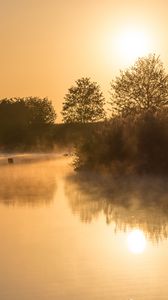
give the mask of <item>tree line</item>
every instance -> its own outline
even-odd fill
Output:
[[[47,98],[29,97],[24,98],[5,98],[0,100],[0,149],[12,149],[16,147],[23,148],[27,146],[32,146],[36,144],[41,141],[45,136],[45,140],[50,134],[51,129],[54,123],[56,118],[56,114],[52,104]]]
[[[120,116],[124,117],[129,115],[136,116],[146,111],[153,113],[166,109],[168,104],[168,76],[160,59],[154,54],[143,58],[139,58],[134,65],[124,71],[120,71],[120,74],[111,82],[110,89],[110,93],[111,95],[109,103],[111,108],[111,113],[109,117]],[[75,85],[70,88],[65,96],[62,111],[63,121],[67,123],[84,123],[104,120],[106,115],[104,107],[106,103],[103,95],[98,84],[94,82],[91,82],[90,78],[82,78],[77,80]]]
[[[167,108],[168,100],[168,76],[166,73],[160,58],[154,54],[146,57],[140,58],[137,61],[133,66],[123,71],[110,83],[110,95],[111,95],[109,103],[111,108],[111,113],[109,119],[117,115],[123,116],[130,115],[137,115],[144,111],[156,112]],[[69,88],[64,98],[62,110],[63,123],[81,123],[96,122],[104,120],[107,118],[105,108],[106,102],[100,87],[96,82],[92,82],[90,78],[86,77],[77,80],[74,85]],[[34,125],[54,124],[56,119],[56,113],[52,104],[47,98],[29,97],[24,98],[6,98],[0,100],[0,118],[1,122],[15,123],[16,126],[28,127]]]
[[[96,82],[92,82],[90,78],[82,78],[77,80],[73,86],[69,88],[64,98],[62,113],[64,125],[55,123],[56,119],[56,113],[52,103],[48,98],[29,97],[23,98],[6,98],[0,100],[0,150],[11,150],[15,149],[24,150],[37,149],[44,150],[48,150],[53,148],[55,144],[66,146],[70,144],[75,145],[75,154],[74,166],[76,170],[95,169],[101,168],[113,170],[115,172],[126,170],[130,172],[136,171],[155,172],[167,172],[168,168],[168,112],[167,108],[168,100],[168,76],[159,57],[154,54],[146,57],[139,58],[135,64],[129,68],[120,72],[118,76],[111,82],[110,89],[111,98],[109,102],[111,109],[110,116],[107,118],[105,111],[106,102],[100,87]]]
[[[155,55],[150,55],[147,57],[141,58],[131,67],[121,72],[111,83],[111,97],[110,101],[111,107],[111,117],[100,124],[100,126],[93,131],[88,133],[87,138],[82,139],[76,146],[76,154],[74,162],[74,166],[76,170],[83,171],[91,170],[115,173],[119,175],[139,173],[140,174],[148,173],[153,174],[168,174],[168,81],[168,76],[159,57]],[[71,89],[65,98],[64,107],[67,113],[67,103],[69,103],[69,98],[74,92],[78,94],[80,90]],[[102,114],[99,115],[101,120],[103,112],[102,95],[100,92],[101,97],[99,102]],[[72,108],[71,104],[69,112],[71,116],[71,111],[79,113],[76,105]],[[82,91],[83,101],[88,98]]]

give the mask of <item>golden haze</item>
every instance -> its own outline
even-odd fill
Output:
[[[127,51],[121,51],[117,47],[116,38],[116,34],[122,33],[127,27],[135,29],[138,33],[140,29],[145,35],[145,39],[150,39],[149,51],[160,55],[165,65],[168,64],[167,50],[167,15],[168,3],[165,1],[145,1],[141,0],[127,1],[104,0],[106,1],[90,0],[64,0],[60,1],[56,0],[8,0],[4,1],[0,0],[0,16],[1,20],[0,35],[1,39],[0,56],[1,71],[0,76],[1,88],[0,97],[25,96],[38,96],[42,97],[47,96],[53,100],[60,122],[61,118],[59,114],[61,109],[63,98],[67,90],[75,80],[83,76],[87,76],[98,82],[101,86],[107,97],[108,95],[109,83],[115,74],[129,62],[124,56]]]

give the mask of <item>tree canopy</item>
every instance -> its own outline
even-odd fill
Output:
[[[32,125],[35,124],[35,125],[40,124],[45,124],[43,125],[50,124],[54,124],[56,118],[56,114],[51,101],[47,100],[49,99],[47,98],[30,97],[26,98],[25,99],[25,103],[26,107],[29,112],[29,121]]]
[[[30,143],[35,140],[40,136],[44,135],[44,131],[48,129],[52,124],[53,126],[56,116],[56,114],[53,107],[51,102],[47,98],[29,97],[24,98],[6,98],[0,100],[0,145],[9,145],[21,143]]]
[[[138,59],[134,65],[124,71],[120,71],[120,75],[116,77],[116,79],[112,81],[111,86],[111,102],[113,114],[119,114],[124,115],[141,113],[143,111],[149,111],[154,112],[159,111],[167,106],[168,102],[168,76],[159,57],[154,54]]]
[[[5,98],[0,100],[0,122],[8,123],[9,122],[15,123],[15,124],[19,122],[23,123],[27,123],[27,125],[38,124],[53,124],[55,120],[56,116],[56,114],[52,105],[51,101],[50,101],[46,98],[31,97],[28,97],[24,98]]]
[[[63,117],[63,121],[66,123],[83,123],[99,121],[105,117],[104,104],[105,101],[102,93],[98,84],[94,82],[91,82],[90,78],[81,78],[76,81],[76,85],[69,88],[68,93],[65,95],[64,100],[62,112]]]

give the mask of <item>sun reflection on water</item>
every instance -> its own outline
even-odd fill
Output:
[[[128,248],[130,252],[136,254],[140,254],[144,252],[146,248],[146,239],[144,234],[143,231],[142,231],[138,229],[133,229],[132,231],[128,233],[127,240],[127,242]]]

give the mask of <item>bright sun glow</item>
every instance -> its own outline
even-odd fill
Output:
[[[146,239],[143,232],[142,231],[138,229],[135,229],[133,230],[129,233],[127,238],[128,248],[132,253],[139,254],[143,252],[144,252],[144,251],[146,247]]]
[[[117,43],[118,53],[121,59],[127,63],[131,63],[137,59],[139,57],[141,57],[149,54],[150,52],[151,44],[149,36],[145,32],[137,29],[127,28],[126,29],[119,33],[118,32]]]

